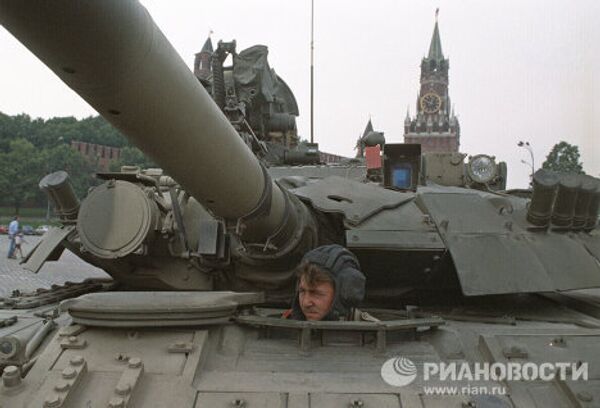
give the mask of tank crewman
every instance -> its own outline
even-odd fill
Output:
[[[318,247],[305,254],[297,271],[298,280],[296,293],[293,299],[291,309],[284,312],[282,317],[299,320],[344,320],[375,321],[379,320],[365,312],[361,312],[357,307],[364,298],[366,279],[361,271],[357,258],[349,250],[339,245],[335,244]]]

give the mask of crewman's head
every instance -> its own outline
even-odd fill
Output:
[[[308,262],[304,262],[299,269],[298,276],[298,301],[303,314],[307,320],[322,320],[329,312],[333,304],[335,296],[335,283],[330,274],[326,272],[316,265]]]
[[[348,317],[351,310],[363,300],[365,292],[365,278],[361,271],[357,258],[348,249],[335,244],[318,247],[305,254],[297,271],[298,276],[297,295],[292,305],[292,318],[310,320],[338,320]]]

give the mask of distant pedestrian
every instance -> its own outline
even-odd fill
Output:
[[[16,258],[16,253],[18,252],[20,256],[21,259],[23,259],[22,244],[27,241],[25,241],[23,232],[19,231],[15,236],[15,247],[13,257]]]
[[[14,256],[15,248],[15,238],[17,234],[19,231],[19,218],[18,216],[14,216],[13,220],[10,222],[8,230],[9,244],[8,258],[17,258]]]

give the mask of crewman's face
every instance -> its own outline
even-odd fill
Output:
[[[335,291],[333,284],[330,282],[323,282],[310,286],[305,282],[302,276],[299,283],[299,303],[302,311],[307,320],[322,320],[329,312],[333,303]]]

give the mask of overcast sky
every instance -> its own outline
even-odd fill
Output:
[[[450,60],[450,94],[461,123],[461,151],[469,154],[488,153],[508,163],[509,187],[526,187],[530,168],[520,160],[529,160],[529,153],[516,145],[519,140],[529,141],[534,150],[536,167],[540,166],[554,143],[563,140],[579,145],[585,172],[600,176],[600,28],[600,2],[596,0],[533,1],[431,0],[377,0],[365,1],[315,0],[315,138],[323,151],[351,156],[356,139],[371,116],[376,130],[384,131],[388,142],[403,142],[403,123],[407,108],[414,114],[419,82],[419,65],[428,48],[433,28],[435,8],[440,7],[439,21],[443,52]],[[258,43],[269,46],[269,63],[295,92],[301,110],[298,125],[301,136],[309,139],[309,79],[310,1],[245,0],[183,1],[145,0],[145,4],[157,23],[189,66],[193,64],[194,54],[200,50],[210,30],[214,41],[237,39],[238,51]],[[71,91],[5,30],[0,27],[0,111],[9,114],[26,113],[34,117],[73,116],[81,118],[96,112]]]

